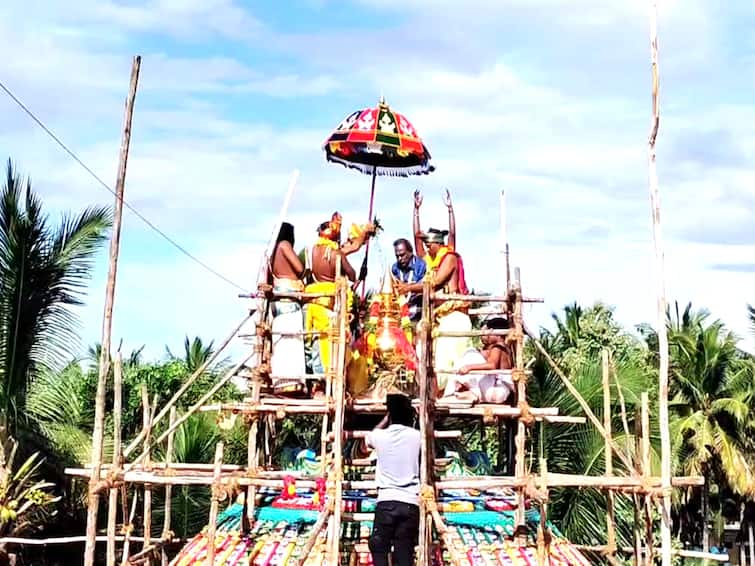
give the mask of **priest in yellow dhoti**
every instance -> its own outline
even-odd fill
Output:
[[[352,226],[348,239],[344,244],[340,244],[342,219],[341,215],[336,211],[329,221],[323,222],[318,229],[318,240],[307,252],[307,264],[311,273],[311,281],[305,288],[306,293],[336,294],[336,274],[339,261],[341,274],[353,282],[356,278],[356,273],[346,257],[359,250],[374,232],[372,225],[360,226]],[[305,307],[305,331],[316,333],[307,336],[305,347],[308,371],[314,374],[322,374],[331,368],[332,339],[328,335],[331,330],[335,331],[335,296],[326,296],[310,300]],[[351,310],[353,295],[349,288],[346,308]]]

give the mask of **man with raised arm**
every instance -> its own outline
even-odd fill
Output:
[[[305,291],[309,293],[334,293],[336,288],[335,283],[337,268],[340,261],[341,274],[354,283],[357,274],[346,257],[360,250],[375,230],[372,224],[361,226],[352,225],[347,242],[341,244],[341,232],[342,218],[339,212],[335,212],[329,221],[323,222],[318,228],[318,238],[314,246],[309,249],[306,256],[308,266],[311,272],[312,282],[306,286]],[[309,332],[318,332],[308,336],[305,342],[308,369],[315,374],[323,374],[330,366],[331,342],[326,338],[331,325],[331,320],[334,315],[334,297],[321,297],[310,301],[305,307],[305,329]],[[347,309],[351,310],[352,293],[349,288]]]
[[[375,450],[377,455],[376,478],[378,493],[372,532],[369,541],[374,566],[413,566],[419,531],[419,504],[420,432],[413,427],[414,410],[408,397],[401,394],[389,394],[386,399],[387,413],[383,420],[366,436],[367,445]]]
[[[468,294],[465,278],[462,257],[455,251],[456,237],[455,217],[450,192],[446,190],[444,202],[448,210],[449,220],[449,231],[431,228],[426,232],[421,231],[419,213],[423,200],[419,191],[415,191],[413,224],[417,254],[425,261],[427,268],[425,280],[429,280],[433,291],[448,294]],[[464,336],[445,337],[441,336],[435,340],[434,351],[434,365],[437,377],[438,395],[442,392],[446,385],[446,375],[454,370],[455,365],[469,346],[469,338]],[[438,331],[462,333],[471,331],[472,326],[468,313],[469,303],[459,300],[439,300],[434,303],[434,313]],[[423,283],[398,284],[399,293],[422,293]],[[448,244],[444,240],[449,235]]]

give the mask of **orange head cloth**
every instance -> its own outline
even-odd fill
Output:
[[[339,212],[334,212],[330,220],[321,224],[319,228],[319,236],[334,241],[340,240],[341,227],[342,223],[342,217]]]

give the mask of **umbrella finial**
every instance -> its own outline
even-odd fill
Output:
[[[382,106],[387,106],[382,90],[381,88],[381,93],[379,101],[379,104]]]

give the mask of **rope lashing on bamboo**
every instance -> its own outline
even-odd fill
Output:
[[[133,524],[134,523],[123,524],[120,530],[121,534],[125,536],[128,535],[132,534],[135,528]]]
[[[549,499],[549,491],[547,488],[538,486],[538,480],[542,481],[542,478],[536,476],[528,475],[525,482],[524,491],[527,497],[538,502],[543,503],[547,502]]]
[[[488,406],[487,405],[484,409],[483,414],[483,422],[488,425],[494,424],[495,422],[495,417],[493,413],[492,407]]]
[[[512,379],[514,383],[518,383],[520,380],[526,383],[527,378],[527,374],[525,370],[518,368],[511,368],[511,373]]]
[[[526,400],[520,400],[517,406],[521,413],[519,419],[527,426],[532,426],[536,422],[536,418],[530,410],[530,406]]]

